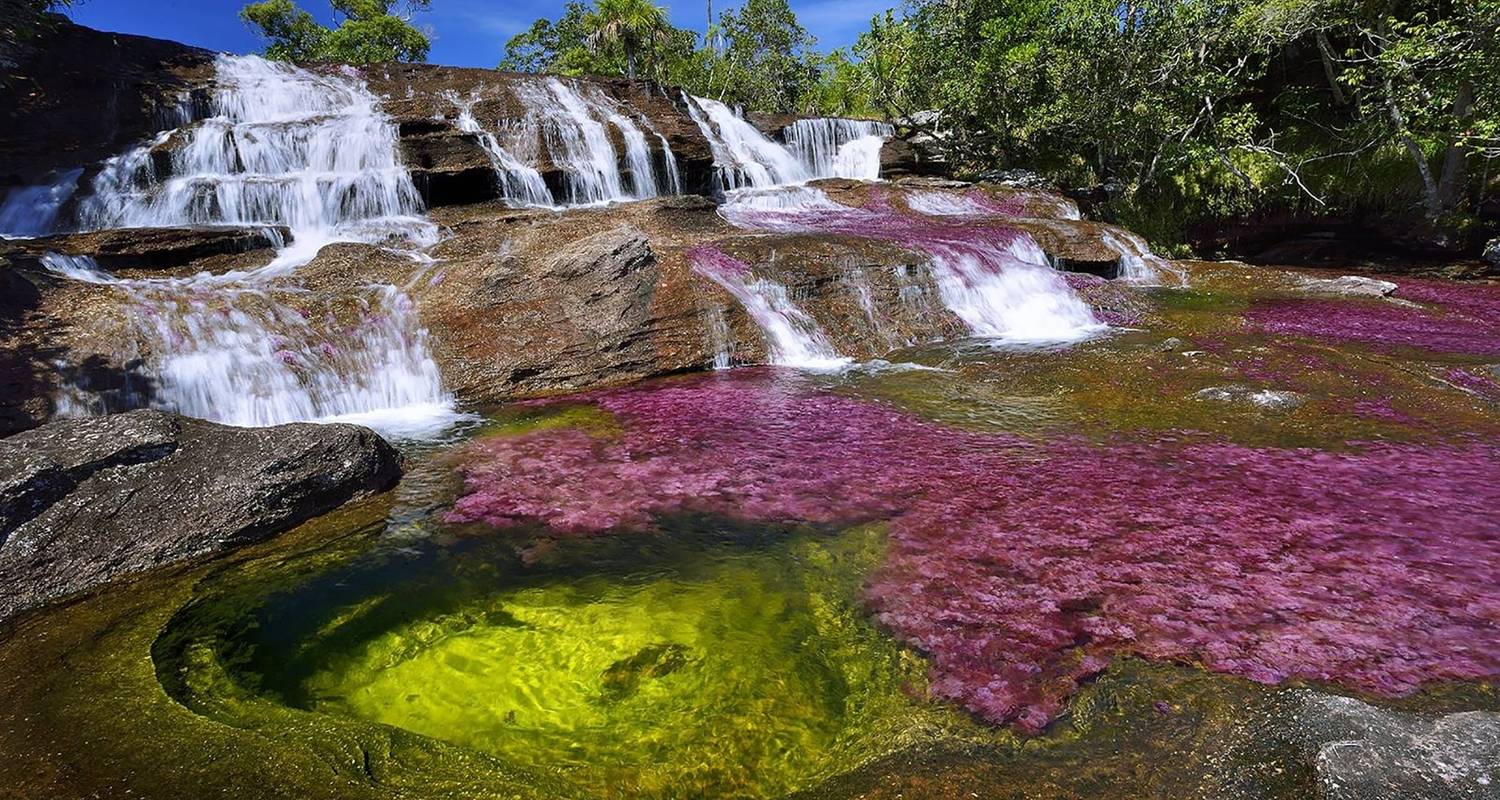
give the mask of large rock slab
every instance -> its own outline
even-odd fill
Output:
[[[218,256],[230,256],[278,247],[290,241],[290,230],[280,226],[250,227],[217,226],[213,227],[152,228],[128,228],[64,234],[0,242],[0,255],[21,266],[33,266],[44,254],[51,252],[67,255],[90,255],[105,270],[126,269],[172,270],[195,265],[196,270],[203,268],[202,260]]]
[[[265,428],[234,428],[150,409],[111,416],[60,420],[0,441],[0,619],[135,572],[228,550],[272,536],[351,500],[387,489],[400,478],[400,454],[371,430],[353,425],[292,424]]]

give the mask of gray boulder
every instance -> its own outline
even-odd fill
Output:
[[[1500,271],[1500,238],[1496,238],[1488,241],[1483,251],[1482,257],[1489,265],[1492,271]]]
[[[349,501],[390,488],[401,476],[401,455],[371,430],[353,425],[290,424],[266,428],[236,428],[157,411],[144,410],[102,417],[58,420],[0,441],[0,619],[129,574],[231,549],[265,539]]]

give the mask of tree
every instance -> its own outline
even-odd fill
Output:
[[[267,57],[280,60],[301,61],[331,61],[362,64],[389,61],[420,61],[426,57],[430,46],[429,38],[401,15],[392,0],[331,0],[332,8],[341,19],[336,28],[327,28],[291,0],[262,0],[243,7],[239,16],[268,40]],[[401,5],[408,13],[425,9],[431,0],[408,0]]]
[[[590,8],[583,2],[573,0],[565,5],[564,14],[555,22],[544,18],[536,20],[528,30],[510,39],[506,45],[506,55],[499,65],[499,69],[526,72],[539,72],[559,71],[558,66],[569,52],[584,48],[588,33],[584,22]]]
[[[620,47],[623,51],[627,78],[636,78],[638,60],[644,60],[649,64],[656,65],[660,62],[655,56],[655,50],[669,39],[670,26],[667,22],[664,10],[648,0],[597,0],[594,10],[585,17],[584,24],[588,31],[587,44],[600,48]]]

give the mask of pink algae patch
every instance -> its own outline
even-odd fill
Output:
[[[1266,683],[1295,679],[1323,681],[1378,695],[1399,696],[1428,681],[1494,678],[1500,671],[1500,444],[1483,440],[1440,445],[1374,444],[1344,453],[1171,440],[1101,445],[1074,438],[1040,444],[1011,436],[951,430],[884,406],[812,389],[799,379],[769,371],[602,393],[591,399],[616,417],[622,432],[611,438],[565,428],[477,441],[469,449],[465,492],[448,515],[450,523],[543,524],[558,535],[588,535],[649,527],[656,515],[697,512],[756,522],[845,524],[890,519],[888,560],[869,580],[866,601],[881,624],[931,657],[932,692],[991,721],[1039,732],[1085,680],[1121,654],[1188,663]]]
[[[1466,284],[1403,278],[1394,297],[1422,304],[1415,306],[1375,300],[1277,300],[1257,305],[1246,314],[1250,321],[1267,331],[1327,340],[1357,342],[1386,347],[1415,347],[1434,351],[1483,355],[1500,355],[1500,284]]]

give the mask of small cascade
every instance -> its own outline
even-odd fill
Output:
[[[626,116],[615,102],[595,86],[588,93],[588,101],[598,114],[609,121],[621,134],[625,147],[625,162],[630,172],[631,182],[631,196],[637,199],[648,199],[659,195],[654,166],[646,135],[630,117]]]
[[[109,160],[94,180],[91,193],[79,206],[79,224],[84,229],[220,224],[241,225],[273,224],[289,226],[304,248],[336,240],[371,240],[402,233],[426,236],[419,197],[399,157],[395,125],[378,110],[376,97],[351,73],[321,74],[251,56],[218,56],[216,63],[217,90],[211,105],[213,116],[182,128],[164,132],[146,145]],[[154,151],[172,141],[169,175],[159,175]]]
[[[722,190],[727,191],[744,188],[764,188],[807,181],[814,176],[785,148],[769,139],[725,104],[709,99],[694,97],[684,94],[683,99],[690,115],[710,144],[716,167],[716,178]]]
[[[731,223],[744,228],[789,233],[834,233],[894,242],[929,254],[939,296],[945,308],[963,322],[974,336],[1028,343],[1076,341],[1094,334],[1103,327],[1062,276],[1050,267],[1046,255],[1028,233],[1009,227],[960,224],[904,216],[887,207],[853,208],[834,202],[823,191],[803,186],[784,189],[736,192],[719,211]]]
[[[18,238],[40,236],[54,232],[56,220],[62,207],[75,192],[82,169],[73,169],[61,173],[50,183],[37,186],[19,188],[10,192],[0,206],[0,238]]]
[[[478,93],[472,94],[467,98],[461,98],[455,93],[450,92],[443,95],[458,108],[457,126],[461,131],[475,134],[491,161],[503,199],[513,204],[525,207],[555,207],[555,200],[540,173],[533,167],[522,162],[501,145],[496,136],[484,130],[473,114],[473,108],[479,99]]]
[[[887,139],[894,134],[894,128],[886,123],[871,121],[834,118],[800,119],[784,129],[783,136],[789,150],[813,178],[846,178],[874,180],[880,178],[880,153]]]
[[[454,421],[453,399],[443,390],[437,368],[429,354],[426,330],[420,326],[409,298],[395,286],[372,286],[340,307],[308,307],[309,295],[298,288],[249,283],[229,286],[205,278],[126,280],[101,272],[91,257],[47,254],[41,261],[49,271],[65,279],[96,284],[115,292],[126,313],[126,336],[121,337],[116,354],[117,363],[146,362],[153,386],[141,386],[125,407],[151,406],[237,426],[262,426],[294,421],[351,421],[372,426],[389,435],[417,437],[439,432]],[[60,409],[64,414],[103,413],[122,410],[76,389],[65,394]]]
[[[681,195],[684,190],[677,160],[666,137],[657,132],[657,137],[661,145],[663,156],[663,161],[668,190],[667,195]]]
[[[604,124],[593,117],[590,106],[574,89],[555,78],[547,78],[538,85],[530,82],[518,85],[517,95],[536,121],[543,142],[551,159],[565,174],[565,204],[570,205],[587,205],[629,199],[622,183],[617,154]]]
[[[841,369],[851,363],[851,359],[839,355],[815,321],[791,301],[784,286],[768,280],[754,278],[747,265],[713,248],[699,247],[688,252],[693,270],[721,286],[738,300],[767,337],[772,364],[816,371],[829,371]]]
[[[1170,275],[1175,283],[1185,286],[1187,282],[1186,273],[1172,265],[1168,261],[1153,254],[1145,240],[1133,232],[1123,229],[1100,231],[1101,242],[1120,256],[1119,278],[1127,282],[1142,285],[1163,285],[1165,275]]]

